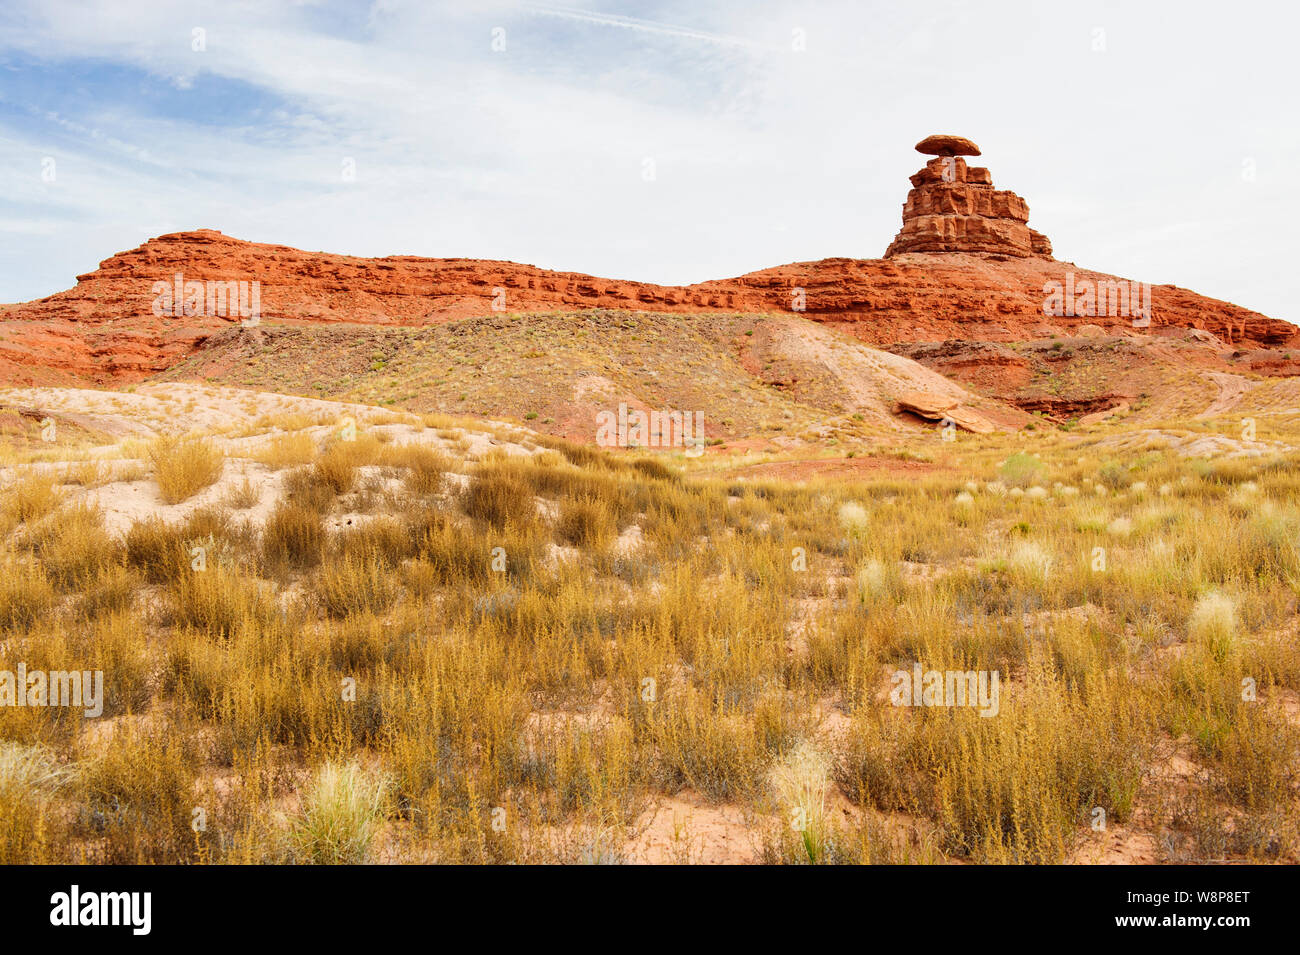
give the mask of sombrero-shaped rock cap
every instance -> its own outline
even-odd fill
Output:
[[[915,148],[919,153],[944,157],[959,156],[981,156],[980,148],[972,141],[960,136],[941,134],[935,134],[927,137],[918,143]]]

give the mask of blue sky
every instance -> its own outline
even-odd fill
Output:
[[[679,284],[828,256],[879,257],[897,230],[908,177],[922,163],[912,144],[933,131],[975,138],[998,187],[1018,191],[1062,260],[1155,283],[1173,283],[1300,323],[1292,291],[1300,199],[1293,177],[1300,140],[1293,86],[1296,7],[1288,3],[815,2],[513,3],[343,2],[95,3],[7,0],[0,15],[0,301],[23,301],[67,288],[104,258],[162,233],[212,227],[238,238],[360,255],[403,254],[504,259],[612,277]]]

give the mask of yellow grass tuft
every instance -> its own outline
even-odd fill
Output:
[[[1237,633],[1237,618],[1235,602],[1228,596],[1218,591],[1211,591],[1201,596],[1196,602],[1188,621],[1188,632],[1192,641],[1206,648],[1216,660],[1225,661],[1232,651]]]
[[[323,765],[315,773],[303,797],[301,809],[292,822],[290,835],[295,861],[317,864],[361,864],[369,861],[372,843],[383,820],[390,785],[386,778],[368,774],[355,763],[343,765],[331,762]]]
[[[153,473],[165,503],[175,504],[185,500],[213,484],[220,478],[224,465],[224,454],[209,441],[201,438],[183,438],[164,436],[154,440],[148,447],[148,458],[153,468]]]

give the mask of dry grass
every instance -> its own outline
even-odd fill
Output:
[[[464,497],[463,505],[466,513],[495,529],[504,529],[508,524],[532,522],[536,514],[531,488],[508,472],[482,471],[474,477]]]
[[[311,434],[304,431],[292,431],[275,435],[260,449],[252,455],[252,459],[273,470],[277,470],[309,464],[315,459],[317,452],[316,443]]]
[[[55,794],[66,785],[71,774],[69,770],[58,762],[54,753],[44,746],[32,746],[0,740],[0,864],[7,865],[47,861],[57,856],[55,849],[50,843],[52,834],[46,820]]]
[[[126,562],[141,571],[150,582],[162,583],[176,578],[189,567],[190,557],[183,529],[170,525],[158,518],[154,517],[133,524],[128,530],[125,537]]]
[[[231,488],[223,497],[221,501],[221,506],[234,510],[247,510],[256,506],[261,501],[261,493],[249,478],[245,477],[241,483]]]
[[[23,544],[34,552],[50,577],[66,590],[83,586],[102,569],[120,561],[120,545],[104,530],[102,514],[94,508],[80,504],[71,504],[48,516],[28,529]]]
[[[6,489],[4,495],[3,518],[10,524],[20,524],[37,520],[53,512],[62,499],[53,476],[37,474],[26,477]]]
[[[219,565],[180,574],[170,585],[172,622],[175,626],[191,628],[213,638],[229,638],[241,633],[253,632],[274,613],[269,597],[258,582]]]
[[[147,454],[164,501],[171,505],[186,500],[218,480],[224,467],[224,455],[207,439],[186,437],[181,438],[168,436],[155,439],[148,447]]]
[[[1205,647],[1214,659],[1224,662],[1231,655],[1237,633],[1237,617],[1234,602],[1225,594],[1215,591],[1205,594],[1196,601],[1188,622],[1188,630],[1191,640]]]
[[[830,831],[827,808],[827,796],[830,785],[830,765],[827,758],[804,740],[772,768],[770,776],[778,801],[802,851],[800,861],[816,864],[825,858]]]
[[[407,472],[404,481],[405,490],[412,495],[423,496],[437,494],[442,490],[444,474],[450,469],[451,462],[443,455],[426,447],[410,445],[386,449],[381,458],[382,463],[388,466],[403,469]]]
[[[44,570],[38,562],[21,560],[6,556],[0,563],[0,631],[21,631],[31,628],[54,604],[55,597],[54,588]]]
[[[1300,691],[1295,612],[1300,590],[1300,481],[1293,461],[1204,466],[1149,453],[1080,459],[1076,449],[1019,460],[1011,441],[992,437],[930,476],[803,484],[716,480],[545,439],[543,453],[452,465],[439,454],[365,436],[331,441],[311,460],[286,457],[285,494],[259,528],[244,510],[202,509],[173,524],[146,518],[119,536],[106,532],[101,514],[49,479],[12,477],[0,492],[0,644],[31,667],[104,669],[108,726],[62,707],[0,709],[0,860],[18,862],[527,862],[627,860],[649,809],[671,799],[700,801],[742,820],[761,861],[788,863],[1064,862],[1090,841],[1093,813],[1147,834],[1166,860],[1298,860],[1300,741],[1288,702]],[[894,705],[893,673],[925,670],[1000,674],[996,716],[965,705]],[[208,808],[208,829],[189,828],[194,806]],[[1193,771],[1170,774],[1174,754]]]
[[[371,554],[345,553],[326,562],[320,571],[317,582],[317,594],[326,613],[333,618],[386,611],[399,596],[399,580],[390,567]]]
[[[316,510],[287,501],[282,503],[269,517],[263,531],[263,555],[269,563],[286,565],[296,570],[314,566],[320,562],[325,550],[326,536],[321,516]]]
[[[556,528],[557,535],[561,541],[578,547],[599,550],[607,546],[617,532],[615,521],[607,506],[601,501],[591,498],[575,498],[562,501]]]
[[[297,861],[319,864],[363,864],[369,861],[370,849],[377,830],[384,817],[389,784],[385,779],[372,777],[355,764],[342,765],[327,763],[317,770],[305,792],[301,810],[292,823],[289,837]]]

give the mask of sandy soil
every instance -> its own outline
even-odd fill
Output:
[[[690,862],[697,864],[744,864],[757,862],[759,849],[754,843],[756,832],[740,807],[711,804],[695,793],[688,791],[661,801],[643,815],[634,829],[641,833],[623,848],[630,861],[646,864],[666,864]]]
[[[396,444],[420,444],[448,454],[454,461],[474,461],[494,451],[528,456],[543,450],[530,442],[528,430],[506,426],[519,440],[508,440],[495,433],[458,427],[448,432],[422,425],[416,417],[361,405],[195,384],[144,385],[132,393],[60,388],[29,388],[0,390],[0,403],[33,408],[56,419],[75,417],[84,427],[105,437],[104,443],[78,448],[54,447],[54,453],[67,459],[0,468],[0,484],[25,472],[68,474],[83,460],[99,461],[105,470],[103,480],[93,487],[68,486],[71,500],[92,503],[103,511],[107,530],[121,535],[134,523],[154,515],[169,523],[182,522],[196,510],[216,505],[247,482],[257,495],[254,506],[235,511],[237,518],[260,527],[278,502],[286,470],[276,471],[253,459],[277,437],[291,431],[308,434],[319,445],[350,419],[359,431]],[[221,479],[185,501],[169,505],[162,498],[145,459],[145,440],[168,434],[202,434],[227,455]],[[377,476],[377,469],[362,469],[361,479]]]
[[[1196,416],[1197,419],[1204,419],[1228,412],[1239,405],[1250,387],[1251,383],[1241,376],[1220,372],[1205,372],[1204,376],[1214,381],[1219,389],[1219,393],[1205,410]]]

